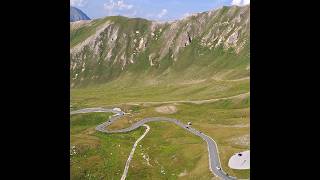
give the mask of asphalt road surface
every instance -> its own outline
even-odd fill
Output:
[[[114,116],[113,116],[107,121],[99,125],[95,128],[98,131],[105,133],[122,133],[131,131],[136,129],[145,124],[145,123],[157,121],[165,121],[175,123],[175,124],[192,133],[197,136],[201,137],[207,143],[209,158],[209,168],[210,170],[214,175],[227,180],[232,179],[232,180],[237,178],[233,177],[232,177],[222,170],[222,169],[219,157],[217,145],[215,141],[210,137],[199,131],[187,125],[180,122],[179,120],[171,118],[161,117],[155,117],[145,118],[131,125],[130,127],[122,129],[116,130],[112,130],[110,131],[105,128],[115,121],[119,118],[124,115],[124,112],[111,109],[99,108],[85,108],[87,109],[82,109],[70,112],[71,115],[74,114],[94,112],[111,112],[115,114]]]

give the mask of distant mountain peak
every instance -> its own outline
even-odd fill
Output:
[[[79,9],[74,7],[70,6],[70,22],[73,22],[83,20],[90,20],[90,18],[84,13]]]

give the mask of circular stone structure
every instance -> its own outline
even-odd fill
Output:
[[[235,169],[241,170],[246,169],[250,169],[250,150],[247,150],[247,151],[235,153],[229,160],[228,165],[230,168]]]

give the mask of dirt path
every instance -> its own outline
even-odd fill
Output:
[[[144,124],[143,126],[147,127],[146,128],[146,130],[142,136],[135,142],[128,158],[126,162],[126,163],[123,174],[121,178],[121,180],[125,180],[128,172],[129,166],[135,151],[136,147],[140,141],[144,138],[147,133],[149,132],[150,128],[148,125]]]
[[[234,96],[232,96],[221,98],[217,98],[201,100],[186,100],[168,101],[161,101],[157,102],[153,101],[137,102],[133,102],[123,103],[129,105],[147,104],[161,104],[178,103],[189,103],[200,104],[214,102],[220,100],[230,99],[237,98],[242,98],[246,97],[250,95],[250,92],[246,92],[246,93],[239,94]]]
[[[246,80],[250,80],[250,77],[243,77],[245,78],[234,79],[226,80],[228,79],[224,80],[219,78],[211,78],[217,81],[233,82],[241,81]]]

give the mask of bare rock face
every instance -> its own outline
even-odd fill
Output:
[[[236,54],[241,53],[245,47],[249,46],[250,22],[250,6],[239,7],[232,6],[210,11],[191,15],[183,19],[172,22],[159,23],[138,18],[114,17],[107,17],[102,19],[74,22],[70,24],[71,34],[71,45],[70,52],[71,64],[70,68],[71,74],[71,82],[76,85],[79,84],[79,80],[94,79],[101,79],[101,81],[107,81],[118,76],[123,72],[125,72],[132,66],[147,63],[141,67],[146,68],[152,67],[159,68],[164,59],[169,59],[174,62],[179,62],[181,57],[189,46],[205,49],[214,52],[222,46],[225,52],[231,49]]]
[[[227,44],[229,44],[235,46],[236,46],[236,45],[238,38],[238,32],[236,31],[230,35],[227,40]]]

